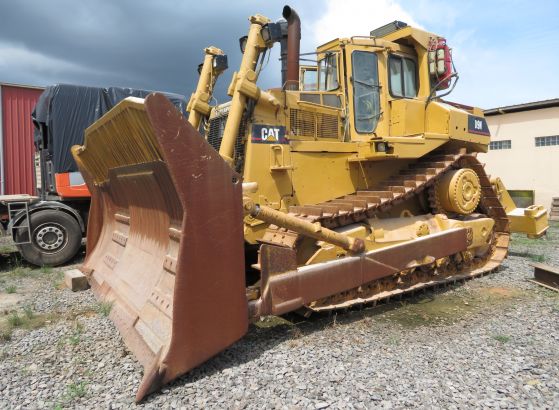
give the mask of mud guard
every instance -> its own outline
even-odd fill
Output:
[[[72,152],[92,194],[86,257],[82,270],[88,275],[93,291],[99,299],[113,304],[110,316],[118,328],[125,342],[144,367],[144,376],[136,396],[137,401],[220,352],[243,336],[249,327],[245,283],[242,195],[241,179],[163,95],[155,93],[144,99],[125,99],[87,130],[84,147],[73,147]]]

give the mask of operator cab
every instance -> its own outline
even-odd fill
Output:
[[[418,135],[425,132],[424,123],[418,120],[424,117],[427,102],[434,97],[436,92],[450,87],[453,75],[450,53],[445,40],[434,35],[408,26],[404,23],[396,21],[372,31],[369,37],[355,37],[332,40],[316,49],[316,66],[306,65],[300,67],[299,100],[340,109],[343,131],[339,137],[340,141],[367,141],[380,138]],[[323,135],[316,135],[314,139],[320,139]]]

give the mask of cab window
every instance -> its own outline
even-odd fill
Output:
[[[339,87],[338,80],[337,58],[337,54],[329,53],[326,57],[319,61],[319,91],[331,91],[335,90]]]
[[[389,56],[389,74],[390,92],[393,97],[413,98],[417,96],[417,70],[415,61],[409,58],[393,55]]]
[[[299,82],[300,87],[300,91],[317,91],[318,87],[317,70],[317,66],[309,67],[304,66],[300,68],[300,84]]]
[[[376,53],[361,51],[354,51],[352,54],[352,66],[353,70],[352,77],[354,101],[354,110],[355,128],[358,133],[372,133],[376,128],[380,114],[380,103],[378,73],[378,59]]]

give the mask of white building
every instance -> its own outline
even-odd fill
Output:
[[[491,109],[484,111],[491,134],[491,142],[489,152],[478,156],[481,162],[486,163],[486,172],[494,176],[499,176],[519,206],[526,206],[534,203],[543,205],[547,208],[551,207],[552,197],[559,197],[559,98]]]

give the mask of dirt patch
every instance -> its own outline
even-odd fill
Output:
[[[7,311],[12,309],[17,305],[21,303],[25,299],[24,295],[16,293],[9,294],[7,293],[1,293],[0,291],[0,311]]]
[[[30,310],[26,309],[22,312],[13,311],[0,317],[0,340],[10,340],[12,336],[12,332],[17,329],[32,330],[40,328],[64,318],[60,316],[52,313],[44,314],[37,314]]]
[[[513,301],[527,297],[526,292],[519,289],[503,287],[491,287],[487,288],[460,289],[444,293],[436,293],[403,301],[389,307],[384,308],[385,312],[378,316],[378,320],[396,322],[405,327],[436,326],[453,324],[462,319],[471,315],[500,305],[504,308]]]
[[[477,287],[474,282],[472,288],[466,288],[461,285],[441,291],[428,291],[421,296],[407,297],[398,302],[393,302],[375,307],[369,306],[364,308],[362,316],[378,321],[390,323],[394,322],[404,327],[433,326],[451,325],[478,312],[501,306],[503,309],[513,305],[513,301],[529,298],[529,291],[504,286],[498,287]],[[269,316],[254,323],[255,328],[264,329],[283,327],[291,328],[303,323],[303,328],[312,323],[325,327],[335,323],[338,316],[334,313],[333,318],[328,315],[312,315],[310,319],[304,319],[294,314],[289,314],[283,317]],[[344,322],[356,317],[340,315],[338,319]]]
[[[477,289],[477,291],[481,296],[501,298],[506,298],[504,299],[519,297],[523,296],[525,293],[518,289],[501,287],[493,287],[491,288],[485,288]]]

